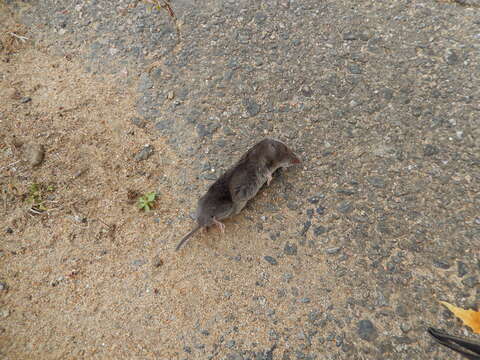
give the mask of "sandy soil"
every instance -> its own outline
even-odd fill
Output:
[[[2,33],[3,48],[0,65],[1,121],[0,183],[2,191],[1,246],[2,278],[6,287],[1,296],[1,352],[7,359],[50,358],[177,358],[181,342],[192,342],[200,359],[205,335],[191,334],[191,327],[208,329],[210,339],[217,339],[225,332],[223,323],[238,317],[243,327],[234,329],[257,339],[260,350],[268,345],[266,324],[259,325],[256,321],[265,306],[260,300],[257,310],[234,302],[235,292],[241,293],[243,298],[255,297],[255,287],[242,288],[253,266],[260,269],[269,265],[252,259],[259,250],[256,235],[232,223],[236,236],[243,238],[250,256],[240,261],[231,261],[238,252],[223,239],[220,245],[214,243],[221,238],[215,230],[195,241],[202,244],[194,254],[188,247],[181,257],[173,258],[172,250],[182,234],[168,225],[168,218],[181,210],[175,200],[175,189],[168,186],[168,179],[177,175],[182,163],[147,123],[142,129],[132,123],[135,99],[127,86],[119,86],[119,79],[83,73],[73,57],[59,58],[29,41],[25,42],[9,33],[25,34],[21,26],[9,20],[8,31]],[[138,196],[155,190],[159,194],[154,210],[144,214],[137,207]],[[135,161],[134,156],[146,144],[154,145],[155,153],[146,161]],[[32,149],[40,145],[45,149],[44,161],[34,167],[30,162]],[[224,258],[216,273],[206,266],[214,256]],[[219,286],[218,280],[230,280],[229,289]],[[211,251],[218,246],[222,247],[220,254]],[[184,232],[193,224],[185,222]]]

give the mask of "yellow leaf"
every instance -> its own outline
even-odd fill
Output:
[[[480,334],[480,312],[472,310],[466,310],[455,306],[449,303],[442,301],[439,302],[447,307],[454,315],[462,320],[464,324],[472,329],[474,333]]]

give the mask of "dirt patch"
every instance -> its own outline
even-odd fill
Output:
[[[36,47],[31,40],[22,38],[25,33],[21,26],[10,20],[2,36],[0,97],[2,101],[0,109],[0,185],[2,192],[0,229],[3,240],[1,246],[2,278],[9,286],[1,299],[2,317],[2,352],[12,359],[35,357],[65,357],[67,345],[59,342],[73,344],[86,336],[98,339],[92,331],[91,314],[108,308],[107,303],[97,294],[105,289],[93,279],[111,282],[116,277],[120,291],[127,284],[120,280],[127,275],[117,264],[124,262],[135,268],[154,260],[157,249],[155,233],[143,232],[148,228],[164,233],[171,231],[161,220],[175,211],[170,194],[160,189],[159,179],[170,176],[179,162],[149,126],[140,127],[132,123],[135,97],[128,87],[117,87],[117,79],[86,74],[76,59],[52,57],[47,50]],[[136,205],[139,196],[150,191],[158,191],[155,209],[147,213],[140,212]],[[148,160],[138,161],[133,158],[147,143],[155,149]],[[118,297],[110,290],[104,296],[116,303]],[[81,307],[75,316],[69,311]],[[161,262],[161,258],[156,260],[157,267]]]

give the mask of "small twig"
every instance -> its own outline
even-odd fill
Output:
[[[26,40],[30,40],[26,37],[22,36],[16,34],[12,32],[9,33],[9,34],[14,37],[18,39],[23,42],[26,42]]]
[[[1,171],[10,167],[16,164],[22,160],[18,160],[14,162],[5,166],[1,167],[0,170]]]
[[[91,218],[92,220],[96,220],[100,222],[104,225],[110,230],[112,230],[112,225],[109,225],[99,218]],[[89,218],[81,212],[77,210],[73,203],[72,206],[72,207],[75,212],[81,215],[85,218]]]
[[[178,41],[179,43],[181,39],[180,32],[180,28],[178,23],[177,18],[171,6],[170,5],[170,0],[145,0],[146,2],[151,4],[155,6],[158,10],[163,9],[167,11],[169,15],[173,20],[175,25]]]
[[[7,204],[7,193],[8,192],[4,191],[3,192],[4,197],[3,195],[4,207],[4,214],[7,214],[7,209],[8,211]]]
[[[41,214],[45,211],[39,211],[35,209],[33,207],[29,209],[29,211],[35,214]]]

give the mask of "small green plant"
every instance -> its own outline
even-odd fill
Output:
[[[156,200],[156,192],[153,191],[145,194],[140,197],[138,202],[138,206],[140,210],[148,211],[152,208],[153,208],[155,200]]]
[[[45,185],[38,183],[32,183],[28,189],[28,195],[27,199],[32,205],[32,209],[39,211],[43,211],[48,210],[44,204],[47,192],[53,192],[55,189],[54,185]]]

